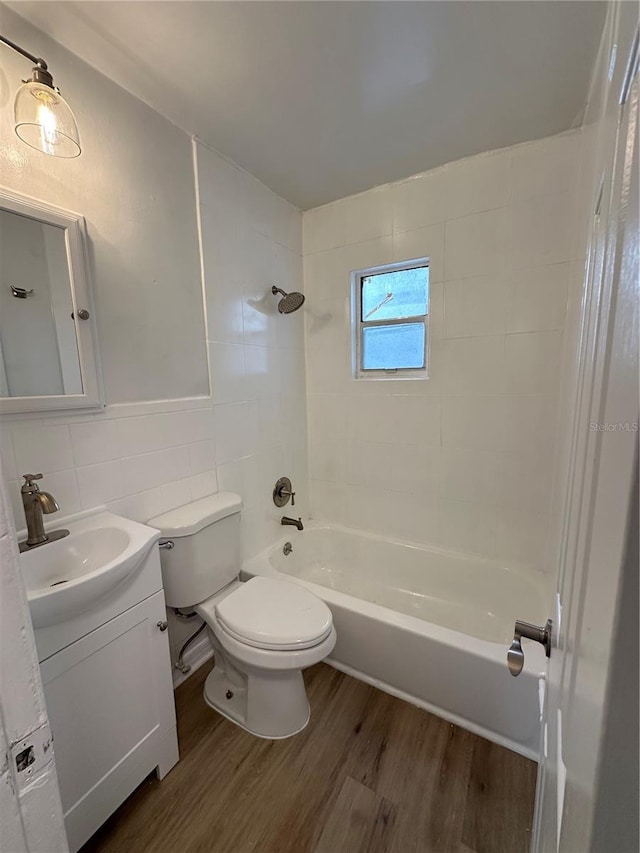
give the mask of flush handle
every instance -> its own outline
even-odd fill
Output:
[[[161,632],[165,632],[167,630],[168,626],[167,620],[166,622],[162,620],[157,622],[157,626],[158,628]]]
[[[541,643],[545,649],[546,656],[550,657],[551,649],[552,627],[552,620],[548,619],[544,627],[537,626],[516,619],[515,625],[514,638],[507,653],[507,659],[509,670],[512,676],[518,676],[521,672],[523,668],[525,659],[521,641],[523,637]]]

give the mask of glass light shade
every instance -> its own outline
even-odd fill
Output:
[[[76,158],[81,152],[78,130],[74,114],[62,96],[52,88],[39,82],[31,81],[21,86],[17,91],[14,104],[15,126],[16,133],[21,140],[31,147],[49,155],[66,158]]]

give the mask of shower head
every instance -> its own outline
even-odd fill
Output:
[[[281,289],[274,286],[272,286],[272,292],[275,296],[278,293],[282,294],[283,298],[278,302],[278,311],[283,314],[289,314],[299,309],[305,301],[305,296],[298,292],[287,293]]]

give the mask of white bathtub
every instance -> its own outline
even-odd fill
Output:
[[[243,577],[259,575],[278,576],[299,582],[327,602],[332,611],[338,638],[334,652],[327,662],[348,673],[531,758],[537,758],[539,746],[539,679],[547,669],[542,646],[524,641],[526,665],[518,679],[510,675],[505,658],[516,618],[543,625],[547,617],[545,580],[542,575],[537,579],[491,562],[454,553],[391,541],[373,534],[310,522],[301,533],[292,528],[279,543],[243,564]],[[294,550],[286,557],[282,546],[290,540]]]

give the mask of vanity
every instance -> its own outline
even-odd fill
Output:
[[[67,527],[69,535],[22,553],[20,559],[33,622],[47,708],[53,734],[56,764],[70,850],[75,853],[154,769],[161,780],[179,759],[165,606],[158,547],[159,531],[99,509],[56,521],[55,526]]]

